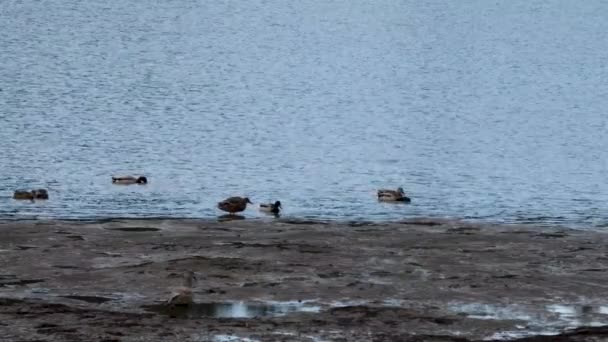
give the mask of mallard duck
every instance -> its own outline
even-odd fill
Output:
[[[140,184],[147,184],[147,178],[143,176],[136,177],[132,176],[113,176],[112,179],[112,183],[117,184],[123,185]]]
[[[252,204],[248,197],[230,197],[218,203],[218,208],[231,214],[238,212],[244,211],[248,203]]]
[[[377,194],[378,198],[379,201],[392,202],[410,202],[411,200],[409,197],[405,196],[405,193],[402,187],[400,187],[395,191],[396,190],[382,189],[378,190]]]
[[[176,305],[189,305],[193,303],[193,294],[192,287],[195,285],[196,277],[193,271],[187,271],[184,276],[184,281],[182,286],[174,289],[171,296],[167,301],[166,304],[171,306]]]
[[[35,197],[33,192],[24,190],[17,190],[14,192],[13,199],[20,200],[34,200]]]
[[[37,189],[35,190],[28,191],[24,190],[16,190],[14,193],[13,198],[17,200],[26,200],[43,199],[47,199],[49,198],[48,191],[45,189]]]
[[[35,199],[47,199],[49,198],[48,191],[45,189],[35,189],[37,190],[32,190],[32,195],[33,195]]]
[[[277,215],[279,214],[280,210],[281,209],[282,209],[280,200],[273,203],[263,203],[259,205],[259,210],[263,212],[271,213]]]

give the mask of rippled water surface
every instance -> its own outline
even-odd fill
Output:
[[[515,304],[505,305],[497,305],[477,303],[460,304],[452,303],[448,306],[449,310],[461,315],[465,315],[471,318],[487,320],[509,320],[522,322],[516,325],[517,330],[497,332],[485,340],[511,340],[528,336],[541,335],[555,335],[565,330],[583,327],[593,327],[604,326],[608,324],[608,306],[602,305],[559,304],[545,305],[519,305]]]
[[[255,202],[281,199],[289,216],[383,220],[412,216],[442,216],[512,222],[557,223],[587,227],[608,227],[608,48],[608,3],[601,0],[575,1],[542,0],[486,1],[344,1],[207,1],[185,0],[147,1],[27,1],[5,0],[0,2],[0,217],[168,216],[217,217],[216,201],[231,195],[248,195]],[[374,189],[402,185],[413,199],[412,205],[377,204]],[[16,202],[10,198],[15,188],[48,187],[52,199],[45,203]],[[149,186],[111,186],[111,174],[146,174]],[[248,209],[247,217],[260,215]]]

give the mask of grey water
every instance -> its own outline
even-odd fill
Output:
[[[162,1],[6,0],[0,1],[0,218],[152,217],[217,217],[216,202],[230,195],[248,195],[254,203],[282,200],[285,215],[311,218],[387,220],[422,216],[599,228],[608,226],[608,48],[608,2],[601,0],[576,1],[544,0],[484,1],[480,0],[292,1],[265,0],[239,1],[166,0]],[[410,205],[379,204],[374,197],[376,188],[403,186],[413,200]],[[10,199],[14,189],[48,187],[51,199],[45,202],[18,202]],[[145,186],[111,186],[110,177],[116,174],[145,174],[151,182]],[[248,209],[244,217],[259,217],[257,211]]]

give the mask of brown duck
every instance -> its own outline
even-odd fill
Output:
[[[397,190],[381,189],[377,191],[378,200],[384,202],[410,202],[411,200],[410,198],[406,196],[404,191],[402,187],[399,187]]]
[[[43,199],[47,199],[49,198],[48,191],[45,189],[37,189],[35,190],[30,191],[22,190],[16,190],[14,193],[13,198],[17,200],[26,200]]]
[[[237,212],[241,212],[245,210],[248,203],[252,204],[248,197],[230,197],[218,203],[218,208],[231,214],[233,214]]]

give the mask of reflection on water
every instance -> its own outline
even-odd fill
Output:
[[[586,326],[599,326],[608,325],[608,305],[578,305],[556,304],[544,306],[520,305],[516,304],[508,305],[500,305],[477,303],[456,303],[448,305],[448,309],[456,313],[465,315],[470,318],[479,319],[523,321],[517,325],[519,331],[510,331],[497,333],[492,337],[498,339],[519,337],[536,334],[556,334],[565,329]]]
[[[222,303],[195,303],[189,306],[178,306],[156,305],[144,306],[146,310],[159,313],[173,317],[184,318],[197,318],[201,317],[224,318],[247,318],[271,316],[283,316],[291,313],[302,312],[319,312],[321,307],[311,305],[301,302],[280,302],[258,303],[234,302],[224,302]]]
[[[234,221],[243,220],[245,219],[245,217],[241,215],[233,214],[226,214],[224,215],[218,216],[218,222]]]

